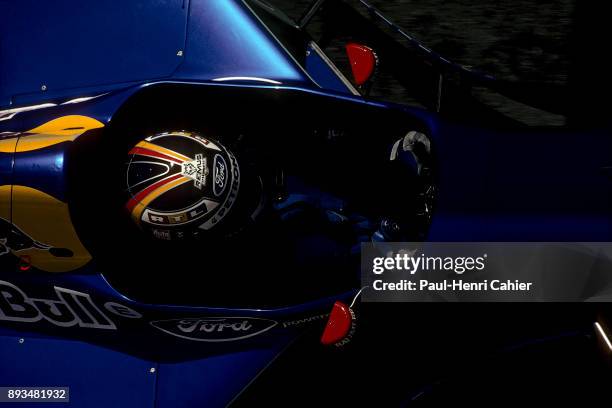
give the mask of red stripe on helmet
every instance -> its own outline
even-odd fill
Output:
[[[183,177],[180,173],[179,173],[159,181],[142,190],[131,198],[126,205],[126,208],[131,212],[138,203],[149,194],[156,189],[177,179]]]

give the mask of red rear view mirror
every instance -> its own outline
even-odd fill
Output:
[[[343,341],[351,338],[351,330],[354,324],[354,314],[349,306],[340,301],[336,301],[333,307],[320,341],[324,345],[341,345]]]
[[[368,82],[374,75],[378,62],[375,52],[369,47],[361,44],[353,43],[347,43],[346,49],[355,83],[359,86],[362,86]]]

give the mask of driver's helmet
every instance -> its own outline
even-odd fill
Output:
[[[154,238],[166,240],[174,240],[195,237],[215,228],[229,213],[237,198],[240,186],[240,171],[236,158],[219,142],[193,133],[183,132],[167,132],[148,137],[137,144],[130,150],[126,173],[128,198],[126,208],[135,223]]]

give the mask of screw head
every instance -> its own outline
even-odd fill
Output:
[[[150,373],[155,373],[156,371],[155,367],[151,367],[150,369]]]
[[[179,50],[177,53],[177,56],[181,57],[182,55],[183,57],[183,50]]]
[[[41,91],[46,91],[47,89],[47,87],[44,83],[41,87]]]
[[[23,344],[25,340],[24,338],[21,338],[18,340],[19,344]]]

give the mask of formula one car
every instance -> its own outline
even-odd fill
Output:
[[[83,407],[226,406],[265,367],[312,323],[323,327],[332,306],[337,302],[322,338],[326,344],[342,343],[350,331],[353,311],[346,307],[359,292],[359,244],[374,241],[414,241],[611,240],[612,142],[604,129],[528,128],[479,101],[472,91],[479,86],[535,107],[564,115],[567,107],[556,92],[505,82],[451,62],[422,45],[364,2],[315,1],[297,22],[260,0],[187,0],[106,2],[63,0],[52,2],[25,1],[0,3],[0,168],[0,383],[9,386],[70,385],[70,404]],[[374,95],[377,77],[391,74],[412,98],[404,105]],[[347,54],[332,51],[337,43]]]

